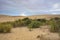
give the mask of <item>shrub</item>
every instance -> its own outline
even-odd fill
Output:
[[[21,19],[24,21],[29,20],[28,16],[27,18]]]
[[[46,19],[37,19],[37,21],[44,22],[46,22]]]
[[[13,27],[19,27],[23,25],[23,22],[19,19],[13,22]]]
[[[21,20],[23,21],[25,26],[29,25],[32,21],[32,20],[28,18],[25,18]]]
[[[60,18],[56,17],[55,16],[54,20],[60,20]]]
[[[47,21],[46,19],[36,19],[36,21],[41,22],[41,25],[45,25]]]
[[[51,26],[50,31],[53,32],[59,32],[60,30],[60,18],[59,20],[55,19],[51,19],[53,20],[49,20],[51,21],[49,22]]]
[[[3,32],[3,33],[10,32],[12,27],[12,25],[10,24],[5,23],[1,23],[0,26],[0,33]]]
[[[40,26],[40,22],[36,21],[32,21],[29,25],[28,28],[39,28]]]

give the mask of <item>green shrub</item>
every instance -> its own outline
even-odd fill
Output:
[[[41,22],[41,25],[46,25],[47,20],[45,19],[36,19],[36,21]]]
[[[40,22],[36,21],[32,21],[29,25],[28,28],[39,28],[40,26]]]
[[[37,21],[44,22],[46,22],[46,19],[37,19]]]
[[[21,20],[23,21],[25,26],[28,26],[32,21],[32,20],[28,18],[25,18]]]
[[[2,33],[10,32],[12,27],[12,25],[10,24],[5,23],[7,24],[3,23],[1,23],[0,26],[0,33],[4,32]]]
[[[28,16],[27,18],[21,19],[24,21],[29,20]]]
[[[60,18],[59,20],[55,19],[51,19],[53,20],[49,20],[51,21],[49,22],[51,26],[50,31],[53,32],[59,32],[60,30]]]

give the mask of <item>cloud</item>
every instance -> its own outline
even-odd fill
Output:
[[[59,4],[57,3],[53,5],[53,9],[57,9],[59,6]]]
[[[60,3],[54,3],[52,7],[49,11],[50,12],[56,12],[60,11]],[[57,13],[53,13],[51,14],[55,14]]]
[[[52,9],[48,11],[52,12],[55,11],[60,11],[60,9]]]
[[[56,15],[58,13],[53,13],[51,14]]]
[[[55,11],[60,11],[60,0],[18,0],[18,1],[17,0],[0,0],[0,4],[2,5],[0,6],[0,11],[2,11],[2,12],[0,12],[0,13],[3,13],[3,12],[7,14],[7,13],[10,13],[11,15],[15,13],[15,14],[19,14],[19,15],[26,16],[26,15],[33,15],[34,14],[34,15],[38,13],[38,16],[39,14],[46,14],[47,13],[47,14],[53,13],[54,15]],[[11,12],[11,10],[15,12]],[[5,10],[7,10],[6,12]],[[16,11],[16,10],[18,10]],[[53,5],[53,6],[52,6]],[[9,10],[9,11],[8,11]],[[54,12],[54,13],[53,12]],[[29,14],[28,14],[29,13]]]
[[[25,12],[23,12],[19,15],[22,16],[26,16]]]

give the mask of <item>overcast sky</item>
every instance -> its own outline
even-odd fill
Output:
[[[18,15],[24,16],[28,15],[26,16],[31,15],[35,15],[48,14],[55,14],[53,15],[58,14],[60,14],[60,0],[0,0],[0,14],[13,15],[17,16]]]

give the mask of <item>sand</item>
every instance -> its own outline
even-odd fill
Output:
[[[44,34],[42,35],[47,35],[47,36],[52,38],[52,40],[56,40],[54,39],[58,40],[59,37],[58,34],[54,33],[50,33],[48,29],[47,28],[43,28],[42,26],[42,28],[38,28],[31,30],[33,31],[28,31],[30,30],[26,27],[18,27],[16,28],[12,28],[11,33],[7,33],[3,34],[5,33],[0,33],[0,40],[40,40],[36,37],[39,35]]]

